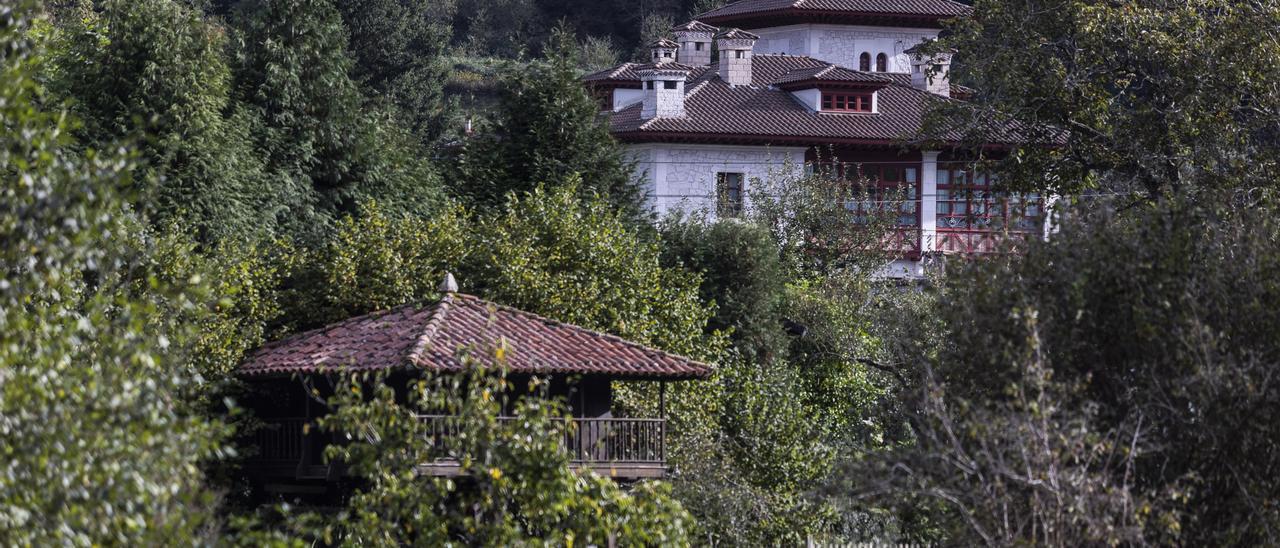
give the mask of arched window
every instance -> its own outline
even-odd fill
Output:
[[[871,55],[867,52],[865,52],[860,55],[859,70],[866,72],[871,71]]]
[[[883,53],[879,53],[876,58],[876,72],[887,72],[887,55]]]

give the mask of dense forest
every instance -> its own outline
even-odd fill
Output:
[[[653,218],[645,208],[623,148],[611,138],[580,78],[585,71],[632,57],[645,39],[718,2],[519,0],[0,0],[0,543],[7,545],[785,545],[858,542],[957,545],[1266,545],[1280,539],[1280,385],[1280,72],[1280,1],[1148,0],[1037,2],[976,0],[973,18],[951,24],[942,45],[955,48],[974,98],[933,112],[933,123],[961,127],[978,144],[994,118],[1070,134],[1056,146],[1027,145],[992,167],[1011,188],[1059,196],[1054,236],[981,259],[947,261],[930,279],[911,284],[876,277],[885,225],[845,208],[849,190],[821,172],[758,183],[764,191],[741,219]],[[434,299],[446,271],[470,294],[714,364],[714,376],[657,392],[644,384],[616,383],[618,414],[667,410],[670,477],[627,486],[573,469],[554,436],[565,403],[533,393],[502,402],[504,371],[479,365],[446,379],[423,375],[407,402],[371,375],[344,375],[316,428],[349,441],[325,451],[357,476],[349,497],[323,505],[254,494],[242,468],[259,421],[242,403],[248,387],[231,373],[249,351],[270,340],[367,312]],[[460,417],[462,475],[451,479],[418,477],[412,468],[427,455],[416,411],[443,407]],[[514,410],[519,424],[496,420],[504,408]]]

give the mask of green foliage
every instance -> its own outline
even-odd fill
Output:
[[[191,358],[195,371],[209,381],[226,380],[249,351],[266,342],[267,326],[278,319],[282,311],[278,291],[283,281],[292,271],[298,259],[289,246],[278,242],[245,242],[227,239],[202,249],[175,226],[154,235],[147,234],[136,250],[144,257],[131,277],[142,279],[153,277],[170,284],[193,279],[205,279],[209,294],[202,306],[191,309],[178,308],[165,311],[176,321],[193,329]]]
[[[726,222],[709,222],[700,218],[667,218],[661,228],[663,243],[663,263],[673,267],[679,266],[702,274],[700,294],[704,302],[716,303],[716,314],[709,324],[710,328],[730,332],[735,346],[744,355],[766,363],[777,357],[785,357],[787,342],[782,329],[785,292],[787,278],[779,257],[778,247],[767,231],[757,225],[732,221]]]
[[[658,39],[675,39],[671,31],[676,24],[671,16],[656,13],[652,13],[645,16],[641,22],[640,35],[640,40],[632,57],[634,61],[643,63],[651,61],[651,52],[649,45]]]
[[[1033,144],[1018,148],[1002,163],[1005,184],[1068,194],[1096,186],[1119,191],[1144,191],[1152,195],[1193,185],[1220,188],[1234,186],[1247,188],[1272,184],[1277,164],[1277,125],[1280,121],[1280,90],[1276,89],[1277,67],[1271,60],[1280,53],[1276,30],[1280,24],[1280,4],[1274,1],[1238,2],[1227,0],[1127,0],[1116,2],[1077,1],[1057,3],[1052,10],[1035,1],[977,0],[973,18],[957,23],[945,46],[959,49],[965,82],[979,90],[973,103],[956,103],[936,117],[937,130],[954,129],[969,133],[976,142],[991,142],[991,121],[1017,120],[1032,137],[1043,140],[1065,139],[1065,146],[1050,148]]]
[[[371,311],[390,308],[401,304],[432,299],[445,272],[458,269],[470,248],[469,233],[470,215],[461,208],[447,208],[431,219],[389,214],[375,203],[367,203],[359,217],[348,216],[337,222],[333,232],[320,248],[309,252],[289,290],[290,312],[287,319],[295,329],[320,326]]]
[[[541,184],[558,187],[576,179],[583,198],[597,193],[631,217],[638,219],[644,217],[641,190],[631,178],[632,167],[598,115],[599,106],[582,85],[577,65],[577,41],[567,29],[559,27],[549,42],[544,60],[527,64],[510,74],[504,88],[497,119],[489,137],[470,140],[457,159],[454,192],[480,206],[492,206],[502,203],[508,193],[529,191]]]
[[[240,99],[251,105],[259,120],[253,131],[254,143],[265,153],[281,202],[281,216],[287,220],[293,233],[313,234],[341,212],[353,212],[358,204],[376,198],[405,212],[429,213],[439,202],[439,183],[424,160],[417,140],[378,111],[366,109],[356,83],[351,79],[352,61],[347,52],[346,30],[338,11],[326,0],[266,0],[243,5],[237,20],[239,24],[237,86]]]
[[[580,202],[577,187],[572,183],[555,189],[538,188],[521,198],[512,197],[503,210],[486,215],[475,215],[462,208],[448,209],[430,219],[388,215],[376,206],[367,207],[361,216],[339,221],[331,239],[312,254],[308,267],[295,279],[292,301],[300,308],[288,315],[316,325],[399,304],[432,299],[445,271],[454,272],[463,290],[501,303],[675,352],[704,357],[715,356],[722,344],[703,333],[711,313],[697,297],[697,278],[685,272],[660,265],[658,246],[647,241],[602,199]]]
[[[409,121],[410,128],[427,144],[440,136],[448,115],[444,89],[450,67],[443,58],[452,34],[451,24],[456,8],[454,0],[423,2],[400,0],[339,0],[335,3],[348,28],[349,46],[354,58],[353,77],[369,91],[392,102]]]
[[[255,153],[248,138],[251,119],[230,98],[231,73],[225,58],[225,32],[215,24],[205,21],[199,13],[172,0],[106,1],[96,10],[85,7],[66,10],[56,35],[51,82],[52,90],[68,99],[84,124],[79,134],[86,145],[108,148],[123,138],[136,142],[145,170],[139,175],[145,191],[138,201],[155,222],[163,224],[179,220],[201,234],[211,238],[270,230],[275,222],[269,207],[275,193],[268,187],[262,159]]]
[[[130,163],[126,158],[87,151],[78,157],[64,150],[67,127],[64,116],[38,111],[39,91],[32,77],[42,52],[30,39],[36,6],[26,2],[0,8],[0,50],[4,50],[0,82],[0,170],[6,175],[0,189],[0,333],[0,529],[0,542],[10,545],[189,544],[205,542],[213,498],[203,484],[198,462],[215,454],[224,430],[215,423],[185,413],[177,398],[196,378],[186,359],[191,329],[160,310],[198,307],[205,289],[197,278],[167,284],[156,278],[146,279],[142,295],[128,275],[140,259],[126,239],[143,229],[114,198],[113,189],[129,187]]]
[[[1269,472],[1278,459],[1275,425],[1254,418],[1274,415],[1277,398],[1268,380],[1276,368],[1280,255],[1273,203],[1268,197],[1241,207],[1204,193],[1118,218],[1105,211],[1066,223],[1052,241],[1031,247],[1025,260],[1001,260],[975,264],[955,280],[944,300],[950,345],[931,365],[937,380],[927,384],[933,403],[920,407],[921,447],[908,455],[910,472],[898,485],[916,486],[903,492],[940,497],[954,513],[942,522],[954,539],[1075,544],[1109,542],[1206,545],[1265,543],[1280,522],[1271,504],[1280,487]],[[985,508],[1015,509],[1002,521],[991,520]],[[955,465],[963,461],[971,472],[957,476]]]
[[[561,405],[543,397],[537,381],[530,385],[530,393],[512,395],[513,387],[503,374],[505,347],[494,349],[497,369],[492,370],[471,359],[467,371],[444,378],[411,380],[409,406],[401,405],[384,379],[347,379],[332,402],[337,412],[321,420],[322,427],[343,434],[356,443],[330,447],[327,454],[349,464],[353,472],[366,480],[368,486],[353,496],[339,519],[336,536],[347,541],[383,546],[460,544],[475,545],[604,545],[688,545],[685,531],[691,524],[689,516],[662,484],[642,483],[627,491],[606,478],[574,471],[562,441],[565,415]],[[414,466],[446,455],[461,464],[461,474],[456,479],[418,477]],[[427,422],[416,419],[415,413],[448,415],[450,435],[438,438]],[[498,416],[507,408],[514,409],[514,421],[499,421]]]
[[[578,325],[615,334],[633,341],[693,357],[715,357],[720,345],[713,336],[710,341],[703,331],[712,313],[698,298],[698,280],[693,274],[660,265],[658,245],[647,240],[603,200],[593,199],[581,204],[577,197],[581,193],[573,182],[556,189],[538,188],[524,197],[511,197],[503,213],[481,218],[475,229],[471,247],[474,253],[462,270],[464,283],[496,301]]]

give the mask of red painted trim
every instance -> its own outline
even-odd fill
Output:
[[[777,88],[787,91],[795,91],[818,88],[825,90],[860,90],[877,91],[889,86],[891,82],[859,82],[839,81],[819,79],[809,79],[801,81],[791,82],[783,84],[779,84]]]

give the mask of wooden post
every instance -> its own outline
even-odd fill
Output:
[[[665,418],[665,389],[666,385],[665,381],[660,381],[660,385],[659,404],[660,408],[659,410],[660,418]]]

